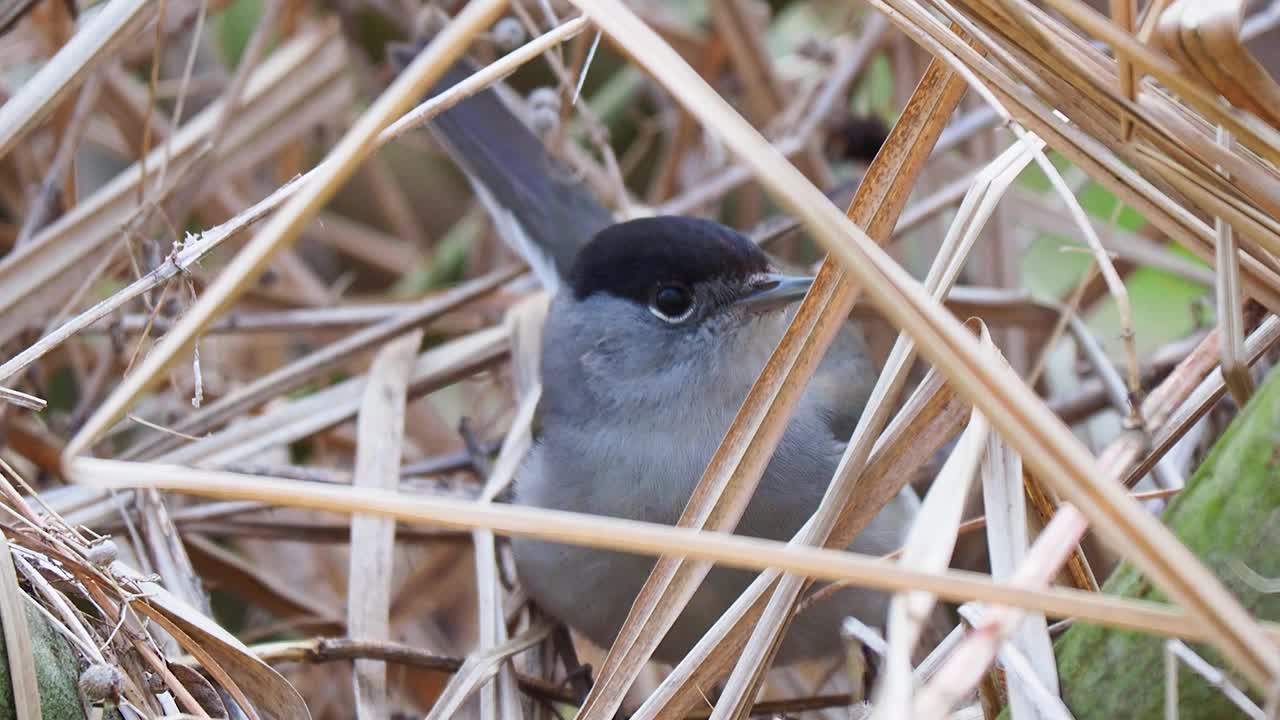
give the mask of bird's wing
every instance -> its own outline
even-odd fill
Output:
[[[504,241],[530,265],[548,291],[555,292],[580,248],[602,229],[613,223],[613,217],[574,173],[551,156],[542,142],[495,91],[489,87],[436,116],[430,124],[434,135],[467,178]],[[435,97],[473,73],[474,65],[464,58],[451,67],[428,95]],[[394,46],[389,53],[396,71],[404,70],[426,43]]]

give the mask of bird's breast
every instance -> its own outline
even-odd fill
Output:
[[[730,420],[706,412],[700,422],[688,423],[671,416],[661,419],[632,416],[593,423],[588,427],[560,427],[544,430],[516,486],[518,502],[537,506],[671,524],[677,519]]]

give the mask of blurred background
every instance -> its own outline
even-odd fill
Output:
[[[67,483],[58,457],[104,398],[194,302],[254,231],[245,212],[319,162],[394,77],[387,48],[438,28],[463,3],[410,0],[155,0],[67,94],[0,159],[0,359],[9,362],[72,317],[159,270],[208,231],[231,233],[218,248],[26,362],[2,383],[48,402],[39,414],[0,402],[0,458],[71,526],[113,536],[125,561],[171,588],[185,582],[196,605],[207,591],[212,616],[250,647],[346,634],[350,523],[346,516],[175,496],[107,495]],[[519,260],[503,244],[460,173],[424,130],[414,130],[379,148],[313,221],[145,399],[95,447],[97,454],[336,483],[349,483],[357,451],[354,380],[367,372],[373,350],[364,348],[265,387],[251,383],[431,299],[459,298],[424,324],[424,354],[500,323],[534,286],[508,280]],[[1034,163],[1018,174],[983,229],[950,303],[959,318],[983,317],[1011,365],[1027,378],[1044,358],[1035,388],[1092,448],[1101,450],[1126,424],[1080,338],[1096,341],[1114,368],[1150,389],[1217,324],[1213,269],[1060,155],[1049,153],[1129,291],[1131,318],[1124,320],[1068,207]],[[850,0],[634,0],[628,4],[843,209],[931,58],[874,10]],[[608,40],[588,30],[506,78],[512,96],[554,150],[619,217],[677,212],[712,217],[767,243],[769,251],[797,266],[814,266],[824,255],[770,200],[729,152]],[[515,382],[505,351],[445,357],[409,381],[401,489],[475,498],[513,418]],[[393,641],[461,662],[478,642],[475,564],[471,534],[401,526],[396,538],[388,622]],[[976,175],[1009,146],[1014,137],[977,93],[969,93],[945,130],[886,249],[915,276],[923,278]],[[106,3],[71,0],[11,0],[0,5],[0,100],[14,96]],[[353,717],[350,663],[289,656],[277,663],[317,718]],[[485,64],[576,13],[561,0],[515,0],[512,11],[471,45],[470,58]],[[451,675],[437,668],[392,663],[388,670],[392,716],[417,716],[433,705]],[[1256,2],[1245,30],[1251,51],[1273,72],[1280,60],[1277,5]],[[1187,476],[1235,411],[1228,397],[1174,449],[1178,469]],[[882,358],[897,332],[863,302],[857,310]],[[985,545],[977,535],[957,551],[956,566],[985,570]],[[1077,305],[1083,328],[1058,327],[1059,304]],[[1103,577],[1115,558],[1089,544],[1095,572]],[[229,398],[235,406],[194,421],[199,409]],[[559,102],[529,105],[541,88],[556,88]],[[111,628],[91,623],[89,633],[103,640]]]

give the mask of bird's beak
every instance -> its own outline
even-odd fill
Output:
[[[807,292],[813,281],[812,277],[789,276],[770,273],[759,279],[752,291],[735,302],[735,305],[753,312],[765,312],[786,305],[802,298]]]

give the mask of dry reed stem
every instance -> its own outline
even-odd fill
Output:
[[[428,323],[442,314],[492,291],[523,271],[517,266],[504,269],[462,284],[442,294],[411,305],[392,316],[260,377],[222,398],[204,406],[171,426],[175,432],[190,435],[200,433],[261,403],[268,398],[291,391],[347,360],[351,355],[417,326]],[[147,459],[171,450],[182,443],[181,438],[173,435],[160,435],[151,440],[140,443],[121,455],[121,459]]]
[[[1198,262],[1173,253],[1169,248],[1146,237],[1111,226],[1096,228],[1105,251],[1117,258],[1164,271],[1206,287],[1212,287],[1215,282],[1215,271]],[[1028,217],[1036,229],[1062,236],[1070,236],[1074,231],[1074,222],[1052,203],[1045,198],[1016,187],[1010,194],[1009,200],[1020,216]]]
[[[994,658],[1005,638],[1021,624],[1025,617],[1025,612],[1009,608],[1002,608],[988,617],[988,624],[981,633],[974,635],[970,642],[971,648],[964,664],[974,662],[985,653],[984,668]],[[1067,544],[1076,545],[1088,526],[1086,521],[1072,505],[1059,505],[1051,524],[1063,529],[1054,536],[1046,530],[1036,544],[1045,553],[1059,553]],[[962,667],[960,660],[952,660],[956,667],[950,679],[944,679],[936,692],[923,696],[920,702],[925,704],[931,712],[938,711],[945,702],[952,702],[975,684],[980,675],[971,667]],[[1123,469],[1126,456],[1124,451],[1133,452],[1133,445],[1122,441],[1111,446],[1102,458],[1108,470]],[[1163,419],[1168,416],[1165,408],[1174,396],[1168,390],[1150,395],[1143,409],[1150,412],[1149,418]],[[1185,367],[1195,367],[1196,357],[1212,358],[1211,345],[1208,352],[1194,353],[1184,363]],[[1049,579],[1058,570],[1056,565],[1039,567],[1035,572]],[[1187,386],[1176,382],[1165,383],[1174,388]],[[1064,543],[1062,547],[1055,548],[1053,542]],[[1172,378],[1177,378],[1182,374],[1175,372]],[[966,675],[970,675],[968,680],[959,680]]]
[[[305,639],[263,643],[252,646],[252,650],[260,659],[272,664],[289,663],[320,664],[334,662],[346,662],[362,658],[373,659],[404,666],[446,673],[456,673],[464,666],[464,658],[438,654],[403,643],[362,641],[346,637],[314,637]],[[517,679],[521,690],[532,697],[566,703],[576,702],[577,698],[560,684],[525,674],[518,674]],[[845,704],[848,696],[820,696],[766,704],[766,712],[769,707],[825,708]]]
[[[1144,417],[1141,413],[1142,407],[1134,405],[1132,401],[1135,396],[1129,389],[1096,338],[1090,332],[1078,314],[1069,313],[1067,326],[1076,344],[1077,351],[1092,368],[1094,373],[1101,381],[1113,408],[1137,427],[1144,427]],[[1047,521],[1050,515],[1043,515],[1042,520]],[[1162,487],[1169,486],[1162,483]]]
[[[188,269],[223,242],[233,237],[291,198],[307,182],[323,174],[323,164],[302,176],[285,184],[267,197],[216,227],[202,232],[197,239],[179,250],[156,269],[136,281],[123,291],[117,292],[80,314],[0,366],[0,381],[15,374],[75,334],[136,298],[153,289]],[[466,97],[483,89],[546,49],[580,31],[585,23],[584,17],[567,22],[538,37],[441,94],[419,105],[379,133],[375,144],[379,147],[421,125]],[[24,263],[24,273],[32,270]],[[11,267],[7,261],[2,267]]]
[[[1217,282],[1215,286],[1221,336],[1221,367],[1229,391],[1238,406],[1243,408],[1254,390],[1253,383],[1244,359],[1244,346],[1245,334],[1243,314],[1244,295],[1241,284],[1237,245],[1233,228],[1218,216],[1214,220],[1217,237],[1216,256]],[[1231,136],[1219,127],[1217,141],[1229,149],[1231,145]]]
[[[1056,683],[1056,669],[1052,687],[1047,686],[1029,657],[1011,640],[1001,645],[996,655],[1004,671],[1004,679],[1011,692],[1015,685],[1026,695],[1027,702],[1020,717],[1048,720],[1072,720],[1073,716],[1059,695]],[[958,609],[960,615],[974,628],[985,624],[986,616],[978,606],[966,603]],[[995,680],[996,676],[989,672],[984,680]],[[1054,661],[1051,652],[1046,658],[1051,665]],[[1047,648],[1048,637],[1045,632]]]
[[[136,207],[136,194],[143,186],[142,160],[122,172],[24,245],[0,259],[0,340],[10,338],[28,324],[28,318],[54,307],[85,279],[71,269],[111,238],[120,239],[120,232],[150,210],[150,204]],[[341,80],[342,54],[334,38],[335,27],[330,24],[301,34],[255,70],[246,92],[246,108],[230,131],[221,170],[231,169],[258,145],[269,150],[281,141],[279,129],[319,120],[318,114],[333,112],[329,105],[348,100],[349,85]],[[184,163],[199,155],[202,140],[215,123],[218,110],[216,103],[186,123],[174,136],[174,161]],[[211,186],[223,177],[221,171],[200,179]],[[158,162],[164,150],[153,150],[146,162]]]
[[[0,366],[0,380],[12,377],[63,343],[67,339],[134,299],[172,279],[183,269],[179,264],[167,262],[136,281],[128,287],[119,291],[59,326]],[[152,327],[152,315],[147,320],[147,327]],[[252,216],[246,223],[256,219]]]
[[[1112,111],[1105,100],[1092,95],[1080,95],[1084,101],[1093,102],[1088,111],[1088,117],[1082,117],[1059,136],[1053,136],[1053,141],[1060,142],[1062,137],[1075,138],[1071,132],[1081,135],[1109,133],[1114,132],[1111,126],[1120,127],[1128,126],[1136,128],[1133,155],[1148,151],[1163,152],[1168,158],[1160,158],[1134,163],[1135,167],[1142,168],[1144,173],[1155,173],[1159,176],[1176,172],[1176,168],[1170,168],[1169,157],[1177,163],[1191,163],[1216,158],[1216,156],[1193,150],[1181,155],[1173,154],[1159,143],[1168,141],[1162,138],[1157,142],[1148,137],[1151,129],[1144,118],[1135,123],[1132,116],[1121,111],[1113,118],[1103,119],[1103,114]],[[1266,208],[1265,204],[1255,199],[1248,190],[1237,191],[1220,183],[1216,184],[1198,174],[1203,172],[1203,168],[1193,167],[1173,181],[1157,178],[1158,190],[1152,190],[1151,195],[1156,203],[1168,202],[1179,197],[1179,193],[1169,191],[1170,186],[1183,188],[1185,195],[1201,206],[1217,201],[1224,209],[1233,209],[1236,214],[1233,219],[1243,223],[1247,222],[1254,232],[1261,233],[1264,241],[1275,234],[1276,228],[1258,213],[1258,207]],[[1243,246],[1240,262],[1243,266],[1244,286],[1251,292],[1267,292],[1265,285],[1274,278],[1275,263],[1263,252],[1258,252],[1256,245]],[[1194,234],[1203,244],[1198,250],[1208,249],[1212,251],[1215,238],[1204,224],[1186,223],[1183,231]],[[1015,52],[1001,57],[1000,73],[1011,67],[1006,61],[1014,60],[1023,65],[1023,72],[1033,72],[1029,69],[1042,67]],[[1136,92],[1138,105],[1152,100],[1152,83],[1146,82],[1142,92]],[[1253,163],[1254,159],[1245,152],[1238,155],[1229,155],[1242,163]],[[1069,92],[1061,92],[1057,97],[1057,101],[1075,102]],[[1191,399],[1202,403],[1213,394],[1199,393]],[[1179,432],[1178,425],[1173,421],[1160,426],[1169,429],[1172,424],[1172,432]],[[1113,155],[1107,155],[1108,160],[1129,157],[1121,152],[1117,152]],[[1253,181],[1259,184],[1270,182],[1267,178],[1258,175]],[[1037,91],[1052,87],[1049,82],[1036,87]],[[1026,110],[1011,107],[1012,114],[1018,115]],[[1009,97],[996,93],[999,100],[1007,102]],[[1253,242],[1253,238],[1244,232],[1245,242]],[[1189,415],[1177,415],[1178,421],[1185,421]],[[1005,37],[996,35],[986,37],[999,37],[998,42],[1007,42]],[[300,424],[292,432],[306,432]],[[796,151],[803,147],[803,142],[797,141],[795,147]],[[1270,268],[1272,275],[1267,275],[1262,271]],[[1052,100],[1047,100],[1045,105],[1052,106]],[[1178,135],[1174,132],[1175,137],[1190,137],[1187,135]],[[579,18],[578,22],[586,23],[585,19]],[[1175,213],[1169,213],[1170,218],[1175,218]],[[77,351],[77,347],[69,347],[73,351]],[[1195,632],[1205,632],[1202,628]],[[1222,381],[1219,377],[1219,389]],[[1209,387],[1202,383],[1202,388]],[[475,530],[478,535],[482,530]],[[1157,101],[1163,98],[1157,96]],[[1246,172],[1242,177],[1248,177]],[[1236,172],[1235,167],[1231,172]]]
[[[966,498],[986,451],[991,427],[976,409],[971,415],[967,426],[924,500],[903,548],[899,563],[906,567],[935,572],[948,567],[954,550]],[[889,606],[886,637],[888,645],[884,660],[884,673],[875,694],[876,706],[873,718],[883,720],[909,716],[913,693],[911,658],[936,605],[937,598],[929,593],[915,591],[894,595]],[[984,332],[984,341],[990,342],[989,336]]]
[[[47,402],[43,399],[20,391],[5,387],[0,387],[0,401],[7,402],[21,407],[39,412],[45,409]]]
[[[962,86],[954,75],[935,63],[928,68],[885,145],[866,174],[846,214],[881,238],[896,225],[905,200],[904,188],[913,184],[948,118],[962,96]],[[872,449],[874,437],[880,433],[905,381],[905,372],[914,357],[910,344],[899,337],[881,373],[809,529],[792,541],[816,545],[826,544],[843,509],[848,506]],[[789,623],[802,588],[809,584],[803,578],[785,577],[780,581],[737,666],[727,682],[715,712],[738,717],[746,710]],[[953,281],[971,244],[949,236],[930,271],[930,290],[943,294]],[[845,279],[828,311],[838,318],[840,309],[854,300],[856,292]],[[823,264],[830,271],[830,259]]]
[[[195,162],[183,168],[182,172],[185,177],[201,176],[218,159],[220,146],[233,122],[241,110],[248,82],[254,70],[259,64],[276,29],[283,3],[276,0],[268,0],[264,5],[262,13],[241,54],[234,73],[220,97],[220,113],[206,140],[209,151],[199,156]],[[185,217],[199,187],[198,183],[188,183],[178,189],[169,199],[165,212],[170,217]],[[174,118],[180,118],[179,107],[175,107]],[[184,72],[183,80],[185,85],[189,78]]]
[[[1251,115],[1241,112],[1219,98],[1215,93],[1194,82],[1171,61],[1141,44],[1083,3],[1073,0],[1046,0],[1046,5],[1127,57],[1135,66],[1151,75],[1204,115],[1207,120],[1224,127],[1260,156],[1274,163],[1280,160],[1280,137],[1275,130]],[[1029,9],[1030,5],[1022,0],[1001,0],[1007,8]]]
[[[158,492],[147,489],[138,494],[135,499],[140,517],[140,528],[145,550],[150,557],[153,568],[163,582],[177,597],[208,614],[212,612],[208,598],[204,593],[181,538],[168,516],[168,507]],[[166,652],[173,650],[172,642],[163,642],[162,646]]]
[[[1020,625],[1025,616],[1023,609],[997,608],[986,614],[986,624],[972,633],[954,649],[932,679],[916,695],[911,717],[942,717],[975,687],[1007,639]],[[1087,519],[1073,507],[1064,503],[1028,551],[1026,556],[1010,580],[1010,586],[1023,588],[1048,587],[1087,526]]]
[[[402,276],[412,268],[420,267],[429,262],[427,255],[418,248],[426,246],[402,242],[398,234],[392,234],[327,210],[318,216],[315,230],[317,240],[359,262],[392,275]]]
[[[371,366],[357,421],[358,439],[353,486],[395,490],[398,486],[408,381],[422,337],[422,330],[415,330],[387,343],[376,355]],[[347,628],[351,636],[375,641],[390,640],[390,610],[395,524],[391,519],[358,515],[351,517],[350,563],[348,575]],[[376,661],[356,660],[353,670],[356,718],[372,720],[388,715],[385,665]]]
[[[547,298],[540,293],[513,307],[504,320],[510,344],[517,404],[511,425],[480,493],[479,502],[490,504],[509,487],[533,442],[533,425],[541,393],[539,365],[543,323],[547,310]],[[503,608],[498,552],[493,532],[475,529],[472,534],[476,568],[477,602],[480,642],[474,653],[486,653],[508,641],[507,623]],[[511,664],[504,664],[495,677],[495,683],[481,686],[481,718],[519,718],[523,715],[516,689],[515,671]]]
[[[1112,453],[1128,453],[1128,463],[1125,467],[1124,484],[1130,487],[1136,484],[1181,437],[1222,398],[1225,391],[1225,380],[1221,370],[1213,361],[1203,361],[1204,352],[1193,352],[1184,362],[1188,368],[1199,365],[1208,369],[1207,375],[1203,372],[1178,373],[1175,378],[1183,382],[1169,383],[1171,390],[1168,397],[1162,399],[1160,410],[1165,421],[1153,427],[1145,455],[1140,449],[1135,455],[1127,446],[1135,441],[1131,438],[1121,438],[1103,453],[1104,460]],[[1253,364],[1280,341],[1280,318],[1269,316],[1246,338],[1245,349],[1247,362]],[[1219,337],[1215,333],[1204,340],[1200,348],[1216,354]],[[1156,397],[1154,393],[1147,399],[1150,403]],[[1197,383],[1195,378],[1204,378]]]
[[[1253,720],[1267,720],[1269,713],[1258,707],[1250,697],[1233,683],[1228,675],[1208,662],[1184,643],[1174,639],[1167,639],[1166,644],[1167,650],[1171,656],[1175,657],[1201,677],[1211,686],[1218,690],[1246,716]],[[1173,707],[1177,708],[1176,677],[1172,684],[1175,689]]]
[[[40,187],[39,193],[27,213],[13,243],[15,248],[29,242],[33,235],[48,223],[60,196],[65,195],[64,204],[72,208],[77,202],[75,178],[76,174],[76,154],[79,149],[92,110],[98,101],[102,84],[98,75],[91,75],[77,94],[71,118],[58,141],[58,148]]]
[[[529,302],[515,306],[508,314],[504,324],[511,347],[517,404],[514,418],[478,498],[480,503],[491,504],[511,483],[524,457],[533,443],[532,426],[541,392],[538,376],[536,348],[541,345],[541,327],[546,311],[545,297],[535,295]],[[475,555],[479,643],[472,655],[489,652],[508,641],[506,618],[503,608],[498,552],[494,534],[490,531],[478,529],[472,532],[472,543]],[[481,683],[481,720],[523,717],[522,707],[516,694],[516,678],[512,664],[504,664],[494,677],[494,683]]]
[[[401,643],[354,640],[346,637],[314,637],[301,640],[293,640],[256,644],[250,648],[261,659],[271,664],[288,663],[319,664],[334,662],[348,662],[355,659],[366,658],[445,673],[456,673],[464,664],[464,658],[442,655]],[[753,715],[767,715],[801,712],[846,706],[853,700],[848,694],[829,694],[758,702],[753,707]],[[560,684],[520,673],[517,680],[522,691],[533,697],[569,704],[577,702],[577,696]],[[709,712],[688,713],[682,720],[708,720]],[[191,662],[191,658],[179,658],[176,662]]]
[[[1157,21],[1158,37],[1166,52],[1206,85],[1238,107],[1249,111],[1274,125],[1279,117],[1273,106],[1280,98],[1280,92],[1265,71],[1242,46],[1241,29],[1247,3],[1236,0],[1225,0],[1218,3],[1178,3],[1162,13]]]
[[[560,24],[482,68],[442,93],[410,110],[386,127],[377,137],[380,146],[426,123],[434,116],[468,96],[473,95],[505,77],[515,70],[561,43],[575,36],[585,28],[588,22],[586,16],[579,16]]]
[[[98,640],[94,638],[81,620],[77,610],[71,606],[70,601],[53,587],[49,580],[42,575],[32,564],[20,555],[13,554],[13,562],[26,581],[30,583],[44,602],[53,607],[57,614],[56,619],[69,631],[66,635],[91,663],[106,663],[104,655],[98,647]]]
[[[989,440],[982,470],[983,506],[986,512],[987,546],[993,580],[1011,577],[1025,560],[1029,545],[1023,472],[1020,458],[994,434]],[[1056,698],[1059,691],[1057,668],[1044,614],[1029,613],[1012,636],[1010,645],[1026,657],[1035,678]],[[1010,712],[1022,718],[1037,718],[1038,704],[1024,681],[1008,681]]]
[[[346,629],[340,609],[318,597],[290,584],[269,568],[261,567],[243,556],[198,534],[185,523],[177,523],[174,517],[175,523],[183,533],[183,541],[192,563],[203,582],[225,589],[247,599],[249,603],[282,618],[300,618],[311,632],[338,633]],[[351,535],[350,522],[340,528],[342,541],[349,541]]]
[[[1018,120],[1125,202],[1140,211],[1152,223],[1206,259],[1212,257],[1211,228],[1192,213],[1175,202],[1116,156],[1107,145],[1056,115],[1046,101],[1019,85],[1011,78],[955,38],[947,28],[913,3],[895,0],[892,6],[883,0],[871,0],[872,5],[886,14],[901,30],[933,52],[954,65],[974,68],[989,85],[989,89]],[[1251,256],[1244,256],[1243,261],[1249,292],[1273,310],[1280,310],[1280,298],[1274,289],[1280,285],[1280,278]],[[975,33],[979,29],[966,20],[966,28]],[[1087,45],[1084,53],[1095,52]],[[963,19],[953,12],[952,19]],[[1033,73],[1027,79],[1041,76]]]
[[[808,380],[851,308],[855,292],[842,284],[843,275],[834,264],[826,263],[766,366],[750,392],[695,489],[679,521],[679,525],[731,530],[742,514]],[[662,558],[641,590],[584,707],[583,719],[611,717],[617,710],[623,695],[711,567],[707,564],[684,566],[681,560]],[[864,179],[864,188],[878,195],[879,202],[866,204],[868,227],[891,229],[908,193],[895,176],[886,176],[884,185]],[[926,155],[924,151],[903,142],[902,157],[919,164]]]
[[[1024,468],[1023,478],[1026,498],[1031,505],[1041,526],[1047,525],[1055,514],[1060,501],[1057,497]],[[1067,562],[1067,576],[1072,586],[1080,590],[1097,592],[1100,586],[1088,562],[1083,549],[1079,544]]]
[[[1133,32],[1136,15],[1136,0],[1110,0],[1110,11],[1112,20],[1125,32]],[[1132,66],[1123,54],[1117,54],[1117,73],[1119,81],[1118,91],[1131,102],[1136,100],[1135,85],[1137,79]],[[1132,119],[1126,116],[1121,118],[1120,133],[1123,140],[1128,142],[1132,136],[1133,128]],[[1146,12],[1158,11],[1154,4],[1150,4]]]
[[[852,498],[841,505],[841,515],[826,542],[828,546],[839,548],[847,546],[881,508],[904,487],[914,472],[958,431],[969,414],[969,407],[957,400],[951,388],[943,383],[935,372],[930,372],[878,440],[871,459]],[[718,620],[635,714],[635,720],[643,720],[685,712],[703,699],[695,690],[714,684],[741,656],[749,635],[758,624],[782,573],[771,569],[757,577],[734,605]],[[805,527],[797,535],[801,537],[809,533],[810,527]],[[809,526],[816,524],[819,519],[810,519]]]
[[[437,36],[360,118],[327,157],[324,172],[305,183],[234,258],[177,325],[152,350],[133,373],[125,378],[67,445],[67,456],[78,455],[120,418],[196,338],[202,328],[229,305],[279,248],[288,245],[365,157],[374,149],[372,141],[393,119],[407,110],[464,50],[471,37],[489,25],[505,7],[503,0],[475,0]]]
[[[39,594],[55,609],[56,617],[37,603],[34,607],[51,622],[52,627],[84,650],[84,657],[97,662],[107,662],[98,645],[109,646],[115,630],[105,640],[91,635],[78,617],[79,612],[31,565],[36,562],[65,588],[73,587],[82,595],[87,590],[104,618],[111,618],[128,609],[123,604],[119,606],[96,586],[99,580],[119,597],[128,597],[112,579],[101,575],[95,567],[87,563],[84,556],[87,549],[75,531],[53,514],[48,522],[33,511],[7,479],[0,479],[0,490],[6,498],[5,510],[20,520],[25,527],[12,535],[12,540],[25,546],[17,551],[25,551],[31,561],[8,551],[13,547],[6,542],[4,557],[11,557]],[[153,707],[148,698],[139,692],[139,684],[126,674],[123,693],[137,707]],[[160,672],[180,703],[191,698],[171,675]],[[0,460],[0,468],[16,483],[28,492],[34,492],[8,464]],[[148,662],[163,667],[147,645],[137,645]],[[25,618],[26,614],[21,606],[5,611],[5,617]],[[137,638],[145,636],[145,629],[136,637],[130,628],[130,643],[138,643]]]
[[[178,598],[160,585],[140,577],[132,569],[118,561],[111,566],[112,576],[126,579],[146,596],[145,602],[132,603],[131,607],[162,627],[181,642],[182,648],[196,655],[247,713],[253,716],[256,709],[271,717],[308,719],[311,715],[301,696],[280,674],[256,658],[245,645],[203,613]]]
[[[97,59],[127,41],[151,4],[151,0],[111,0],[59,50],[57,54],[0,107],[0,158],[6,156],[30,129],[55,109],[63,97],[78,86]]]
[[[179,463],[222,464],[242,460],[256,453],[305,437],[349,419],[355,415],[368,377],[362,375],[346,380],[167,452],[155,458],[160,462]],[[491,327],[422,352],[415,361],[410,376],[410,392],[414,393],[450,384],[507,356],[507,330],[502,327]]]
[[[711,0],[709,7],[711,24],[724,44],[731,64],[744,85],[748,113],[755,124],[762,127],[777,120],[785,111],[787,99],[761,35],[747,12],[748,5],[741,0]],[[825,187],[832,182],[832,174],[811,132],[796,134],[807,140],[805,151],[799,160],[802,171],[819,185]]]
[[[501,505],[484,505],[470,501],[316,483],[152,463],[136,463],[83,457],[73,459],[75,477],[99,486],[119,489],[144,487],[224,499],[252,499],[276,505],[344,513],[360,512],[456,529],[486,528],[500,534],[517,534],[548,541],[650,555],[677,555],[759,571],[769,568],[827,580],[848,580],[859,586],[893,592],[921,590],[952,601],[974,601],[1018,607],[1105,625],[1200,641],[1211,639],[1208,630],[1180,608],[1068,589],[1031,589],[996,583],[984,575],[954,570],[932,573],[898,567],[876,558],[845,551],[786,545],[775,541],[570,512]],[[1280,639],[1280,625],[1261,622],[1259,640]]]
[[[618,1],[598,0],[584,8],[604,31],[625,47],[636,61],[656,72],[658,80],[709,127],[715,128],[780,202],[805,219],[814,236],[864,286],[870,298],[891,321],[914,336],[924,354],[974,403],[1034,470],[1087,515],[1100,535],[1109,543],[1131,553],[1135,563],[1192,616],[1212,629],[1212,642],[1254,683],[1264,687],[1280,674],[1280,651],[1259,637],[1256,622],[1201,562],[1115,483],[1107,481],[1093,456],[1017,377],[981,349],[956,320],[928,298],[922,288],[814,188],[679,57]]]
[[[1056,168],[1041,151],[1037,150],[1035,160],[1067,207],[1069,215],[1075,223],[1092,251],[1096,266],[1104,279],[1107,289],[1117,306],[1121,337],[1125,350],[1128,370],[1127,387],[1131,394],[1139,393],[1139,365],[1130,299],[1123,281],[1081,205]],[[1023,131],[1015,125],[1015,134],[1022,136]]]
[[[9,681],[11,685],[17,720],[37,720],[42,717],[40,695],[31,635],[26,612],[27,598],[19,586],[8,539],[4,532],[0,532],[0,622],[2,626],[6,652]]]
[[[512,656],[541,642],[551,630],[550,624],[544,622],[529,627],[513,638],[499,645],[471,655],[455,673],[427,716],[427,720],[447,720],[454,717],[464,701],[503,667]]]

